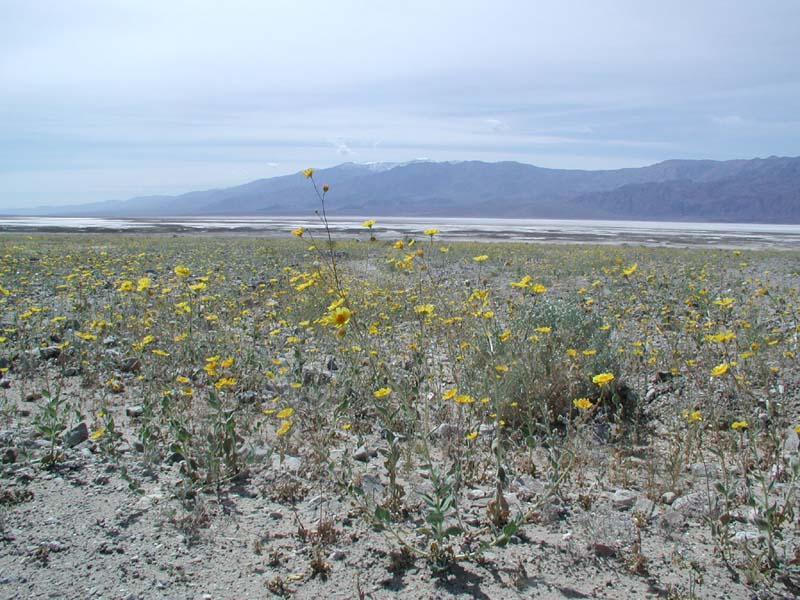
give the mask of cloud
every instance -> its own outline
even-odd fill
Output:
[[[0,206],[21,205],[50,193],[53,202],[79,197],[87,201],[135,195],[142,189],[170,191],[177,177],[191,187],[191,165],[203,165],[196,187],[231,184],[232,177],[290,173],[309,165],[328,166],[347,157],[367,161],[403,162],[423,154],[435,160],[515,160],[562,167],[633,166],[675,157],[731,158],[773,154],[799,155],[800,63],[795,59],[800,6],[795,0],[774,0],[768,5],[724,1],[643,3],[637,1],[528,3],[509,0],[382,3],[333,3],[309,0],[300,13],[292,3],[232,0],[223,7],[213,0],[183,2],[74,0],[68,3],[6,2],[0,22],[0,176]]]
[[[336,146],[336,151],[338,155],[343,156],[351,156],[355,154],[351,148],[347,144],[343,143],[338,143]]]

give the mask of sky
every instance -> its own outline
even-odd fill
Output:
[[[725,159],[800,155],[800,3],[796,0],[723,1],[561,0],[424,1],[136,0],[0,0],[0,208],[83,203],[215,188],[347,162],[401,162],[418,159],[516,161],[552,168],[604,169],[642,166],[668,159]]]

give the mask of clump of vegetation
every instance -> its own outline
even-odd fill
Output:
[[[31,380],[42,390],[31,419],[45,443],[38,458],[50,469],[64,458],[65,434],[76,423],[89,423],[89,441],[119,462],[119,443],[139,444],[139,469],[127,467],[126,476],[144,478],[152,465],[173,464],[180,477],[179,493],[189,512],[198,493],[222,493],[262,461],[287,472],[264,485],[263,496],[291,505],[306,497],[312,485],[343,491],[353,504],[351,515],[385,531],[399,566],[421,559],[440,570],[506,544],[557,498],[566,501],[568,485],[580,506],[590,508],[596,499],[587,478],[587,447],[605,447],[608,459],[594,466],[611,479],[624,480],[625,444],[649,453],[648,496],[684,490],[689,464],[715,462],[724,475],[712,485],[717,509],[707,523],[721,557],[755,587],[771,585],[796,570],[796,545],[785,541],[796,520],[798,456],[785,453],[787,427],[800,432],[797,416],[798,289],[787,270],[797,253],[444,242],[435,227],[401,239],[384,239],[378,223],[369,219],[358,239],[334,238],[327,226],[327,186],[314,187],[320,197],[319,228],[294,230],[282,240],[89,236],[5,236],[0,267],[0,372],[19,385],[0,391],[5,414],[27,399]],[[764,534],[743,547],[733,545],[732,515],[745,506],[753,510]],[[325,522],[316,531],[310,564],[313,573],[325,577],[331,568],[322,551],[340,535]],[[634,540],[627,554],[632,572],[647,570],[641,542],[647,519],[637,515]],[[508,504],[509,485],[526,474],[543,484],[521,504]],[[477,522],[463,516],[467,490],[488,488],[487,507]],[[179,529],[196,531],[210,519],[206,510],[201,518],[180,517]],[[287,583],[276,576],[268,587],[276,596],[289,594]],[[380,472],[379,482],[367,467],[371,460]]]

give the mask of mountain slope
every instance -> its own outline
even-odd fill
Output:
[[[514,162],[487,163],[475,161],[361,165],[348,163],[315,172],[315,181],[332,186],[325,205],[329,215],[513,217],[524,218],[583,218],[800,223],[800,158],[771,157],[764,159],[721,161],[670,160],[641,168],[598,171],[547,169]],[[306,215],[318,208],[318,201],[308,180],[297,174],[255,181],[230,188],[193,192],[173,197],[158,196],[56,209],[43,209],[37,214],[88,216],[138,217],[240,215]]]

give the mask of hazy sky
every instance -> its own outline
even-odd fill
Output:
[[[644,165],[670,158],[743,158],[800,154],[800,0],[720,1],[443,1],[97,0],[0,0],[0,208],[85,202],[220,187],[347,161],[466,160],[514,160],[549,167],[597,169]]]

